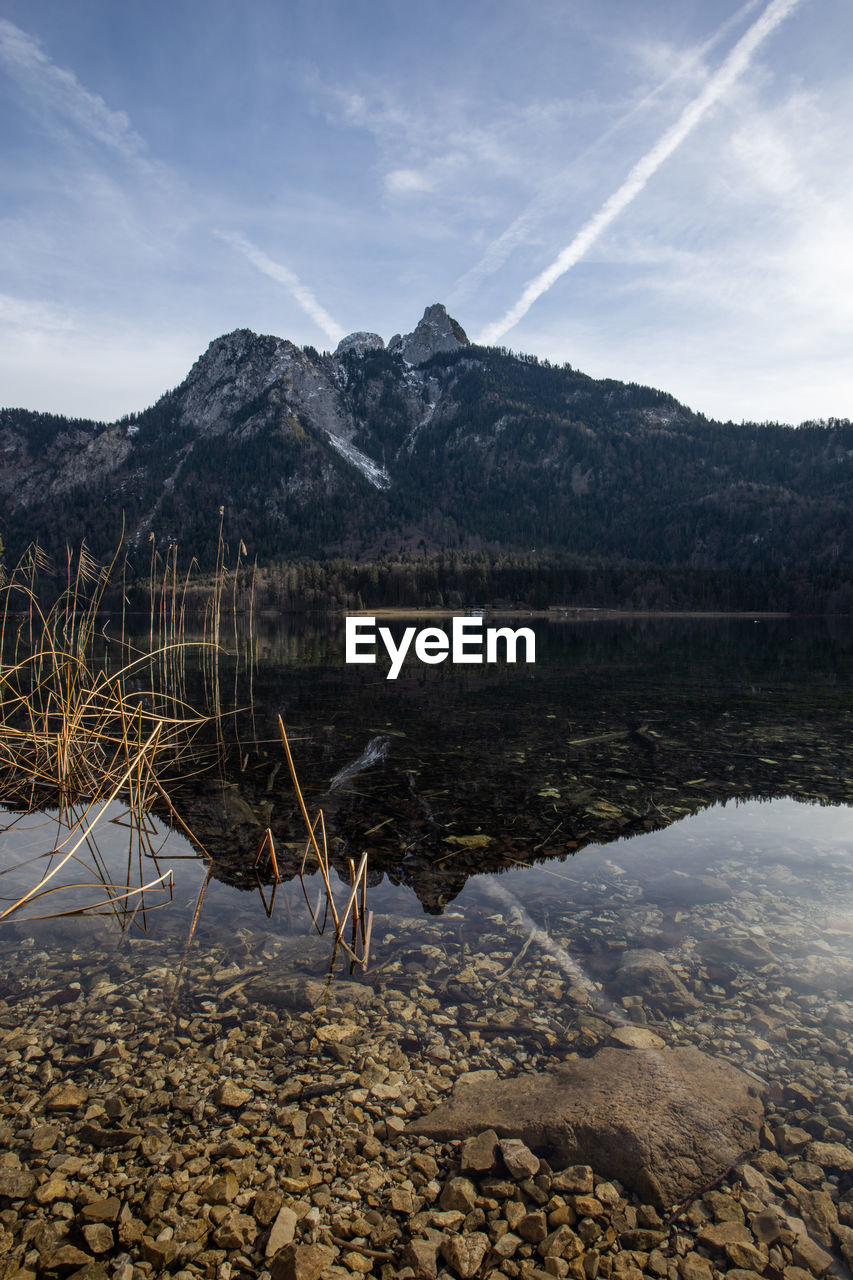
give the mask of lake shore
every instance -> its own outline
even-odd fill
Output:
[[[716,1276],[821,1277],[840,1256],[853,1261],[853,1197],[847,1165],[853,1095],[846,1072],[830,1068],[790,1078],[784,1031],[796,1023],[807,1040],[824,1035],[805,992],[788,999],[784,1024],[757,1026],[742,1045],[729,1041],[730,1005],[683,1012],[673,1027],[662,1011],[685,1000],[678,988],[647,997],[629,1025],[603,1006],[593,986],[555,991],[556,972],[542,952],[524,947],[526,929],[506,918],[507,941],[517,958],[504,1017],[489,1006],[495,968],[488,950],[470,949],[455,972],[466,997],[443,1007],[424,952],[416,986],[393,980],[387,964],[350,979],[275,978],[275,958],[262,931],[235,944],[206,943],[178,978],[178,937],[153,956],[97,925],[89,930],[84,959],[70,930],[64,947],[27,945],[24,933],[0,946],[10,979],[0,1000],[0,1056],[6,1081],[0,1111],[1,1280],[72,1277],[82,1280],[239,1280],[341,1280],[360,1275],[385,1280],[546,1280],[546,1276],[579,1280],[712,1280]],[[668,1215],[590,1163],[570,1164],[517,1148],[499,1155],[494,1137],[438,1142],[412,1133],[408,1125],[444,1101],[460,1080],[513,1077],[617,1043],[629,1055],[665,1040],[667,1045],[701,1042],[706,1051],[737,1058],[762,1053],[767,1120],[759,1148]],[[398,925],[389,919],[378,929],[377,944]]]
[[[792,615],[786,612],[706,611],[623,610],[607,608],[589,608],[570,606],[552,606],[545,610],[483,608],[476,611],[476,616],[543,619],[553,621],[605,621],[659,619],[693,619],[698,620],[721,619],[764,620],[785,618]],[[439,619],[474,615],[475,611],[464,608],[455,609],[421,606],[399,606],[340,610],[340,616],[369,617],[384,619],[419,617]]]

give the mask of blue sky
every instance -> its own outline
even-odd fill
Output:
[[[711,417],[790,421],[853,414],[853,73],[850,60],[853,13],[848,0],[536,0],[528,6],[496,0],[408,5],[377,0],[169,0],[0,0],[0,221],[0,403],[108,419],[145,406],[179,382],[212,338],[240,326],[331,349],[341,334],[363,328],[389,336],[412,329],[427,305],[441,300],[470,334],[592,373],[659,386]]]

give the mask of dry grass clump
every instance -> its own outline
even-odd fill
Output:
[[[187,942],[191,944],[212,870],[212,859],[178,813],[169,795],[170,785],[216,763],[225,748],[219,684],[221,613],[227,574],[220,527],[220,554],[206,609],[203,639],[189,642],[185,631],[188,573],[180,583],[175,547],[160,561],[152,546],[147,646],[139,650],[126,636],[124,564],[117,584],[117,555],[109,565],[98,565],[85,546],[75,555],[68,553],[64,585],[49,608],[40,603],[39,578],[52,569],[38,547],[32,547],[0,589],[0,800],[11,809],[49,814],[54,840],[34,857],[0,867],[0,920],[44,910],[44,899],[51,897],[49,916],[111,910],[125,929],[131,921],[144,927],[148,910],[171,899],[172,878],[159,866],[154,807],[167,814],[209,861]],[[314,926],[322,934],[331,919],[335,940],[354,964],[367,965],[373,916],[366,909],[367,855],[356,866],[351,859],[349,896],[341,909],[334,897],[322,810],[311,820],[300,788],[282,718],[278,724],[307,838],[299,876]],[[207,710],[198,712],[185,699],[186,654],[191,647],[201,652]],[[97,839],[106,822],[128,829],[127,860],[118,875],[114,859],[103,857]],[[107,591],[121,586],[120,633],[114,638],[101,620]],[[280,878],[272,831],[267,827],[259,844],[254,869],[267,857],[272,871],[273,901]],[[57,906],[54,895],[94,889],[97,897],[83,905]],[[3,894],[4,876],[17,877],[30,868],[31,884],[25,892]],[[322,890],[315,906],[309,900],[305,877],[315,859]],[[272,911],[258,873],[258,885],[268,916]],[[236,588],[231,605],[236,639]]]
[[[33,887],[0,913],[0,920],[53,890],[62,872],[72,860],[82,863],[106,893],[106,901],[121,901],[151,885],[111,885],[97,850],[94,831],[119,797],[125,807],[123,822],[132,829],[140,856],[150,856],[151,810],[158,799],[185,830],[168,795],[166,780],[176,772],[198,768],[195,735],[210,718],[193,710],[178,698],[169,657],[184,645],[180,634],[154,651],[138,653],[122,633],[114,642],[97,629],[99,611],[116,564],[98,565],[84,545],[75,557],[69,553],[65,586],[47,610],[39,602],[38,578],[51,569],[38,547],[32,548],[0,590],[0,798],[11,807],[28,811],[52,809],[57,812],[57,840],[42,858],[46,864]],[[152,684],[146,680],[155,670],[166,679]]]
[[[152,790],[163,794],[156,767],[175,766],[192,750],[195,734],[210,718],[183,703],[161,662],[172,652],[187,647],[181,635],[149,652],[134,651],[124,633],[114,642],[96,628],[98,613],[114,565],[98,566],[84,545],[75,561],[69,556],[67,584],[47,611],[41,608],[34,581],[35,571],[44,562],[36,549],[0,592],[0,795],[31,806],[49,801],[61,811],[67,802],[94,801],[127,790],[133,807],[146,804]],[[152,670],[162,677],[151,683]]]

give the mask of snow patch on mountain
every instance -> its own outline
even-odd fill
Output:
[[[398,452],[397,457],[401,455],[404,450],[411,456],[414,448],[416,438],[424,428],[428,426],[432,419],[436,408],[436,401],[432,401],[426,406],[426,410],[422,418],[411,428]]]
[[[351,443],[343,440],[329,432],[328,439],[334,449],[352,465],[356,467],[375,488],[382,490],[390,488],[391,480],[386,471]]]

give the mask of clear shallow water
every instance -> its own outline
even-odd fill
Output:
[[[120,921],[117,914],[6,924],[0,946],[32,980],[48,974],[47,999],[73,980],[87,990],[96,979],[120,980],[129,998],[138,987],[145,1002],[170,1000],[180,974],[176,1009],[262,1014],[264,1005],[274,1008],[288,981],[353,979],[382,993],[406,1013],[410,1040],[439,1059],[462,1044],[470,1066],[512,1067],[593,1051],[623,1023],[644,1027],[667,1043],[690,1043],[732,1058],[767,1079],[816,1070],[842,1090],[851,1086],[848,1049],[853,1019],[853,810],[780,800],[718,806],[667,828],[530,867],[471,878],[443,916],[424,915],[409,889],[386,880],[368,892],[374,923],[368,970],[355,969],[311,928],[299,881],[278,886],[269,919],[259,891],[242,893],[212,879],[188,947],[204,871],[181,836],[166,836],[156,869],[174,874],[173,891],[147,894],[148,911]],[[126,851],[113,826],[104,862],[125,865]],[[92,902],[92,889],[76,889],[76,900]],[[317,876],[306,880],[309,897],[320,890]],[[651,974],[630,961],[655,961]],[[43,828],[31,829],[34,847]],[[318,1026],[328,1015],[318,1006]]]
[[[452,1044],[472,1064],[499,1068],[593,1051],[627,1021],[671,1043],[691,1043],[728,1055],[766,1077],[809,1068],[847,1080],[853,975],[853,811],[849,751],[853,678],[849,647],[818,629],[720,624],[541,626],[537,668],[480,672],[408,668],[397,683],[340,664],[338,631],[290,638],[284,667],[273,639],[252,677],[254,708],[219,770],[179,795],[190,824],[214,855],[212,876],[189,842],[156,819],[140,847],[114,805],[58,877],[70,886],[0,924],[0,950],[15,962],[8,994],[15,1001],[24,973],[49,998],[76,981],[84,992],[105,972],[144,1002],[257,1016],[280,1000],[276,984],[335,975],[380,990],[404,1015],[409,1040],[441,1058]],[[368,850],[373,931],[369,966],[353,971],[328,936],[316,938],[295,871],[303,840],[274,728],[279,709],[287,719],[309,806],[325,808],[332,863],[343,873],[350,858]],[[10,815],[0,836],[1,890],[7,901],[33,882],[33,859],[58,839],[48,817]],[[93,873],[100,863],[109,882],[125,886],[129,896],[84,917],[38,922],[24,916],[91,905],[105,896]],[[277,886],[251,869],[259,834],[272,826],[285,881]],[[235,703],[245,706],[246,689],[236,682]]]

